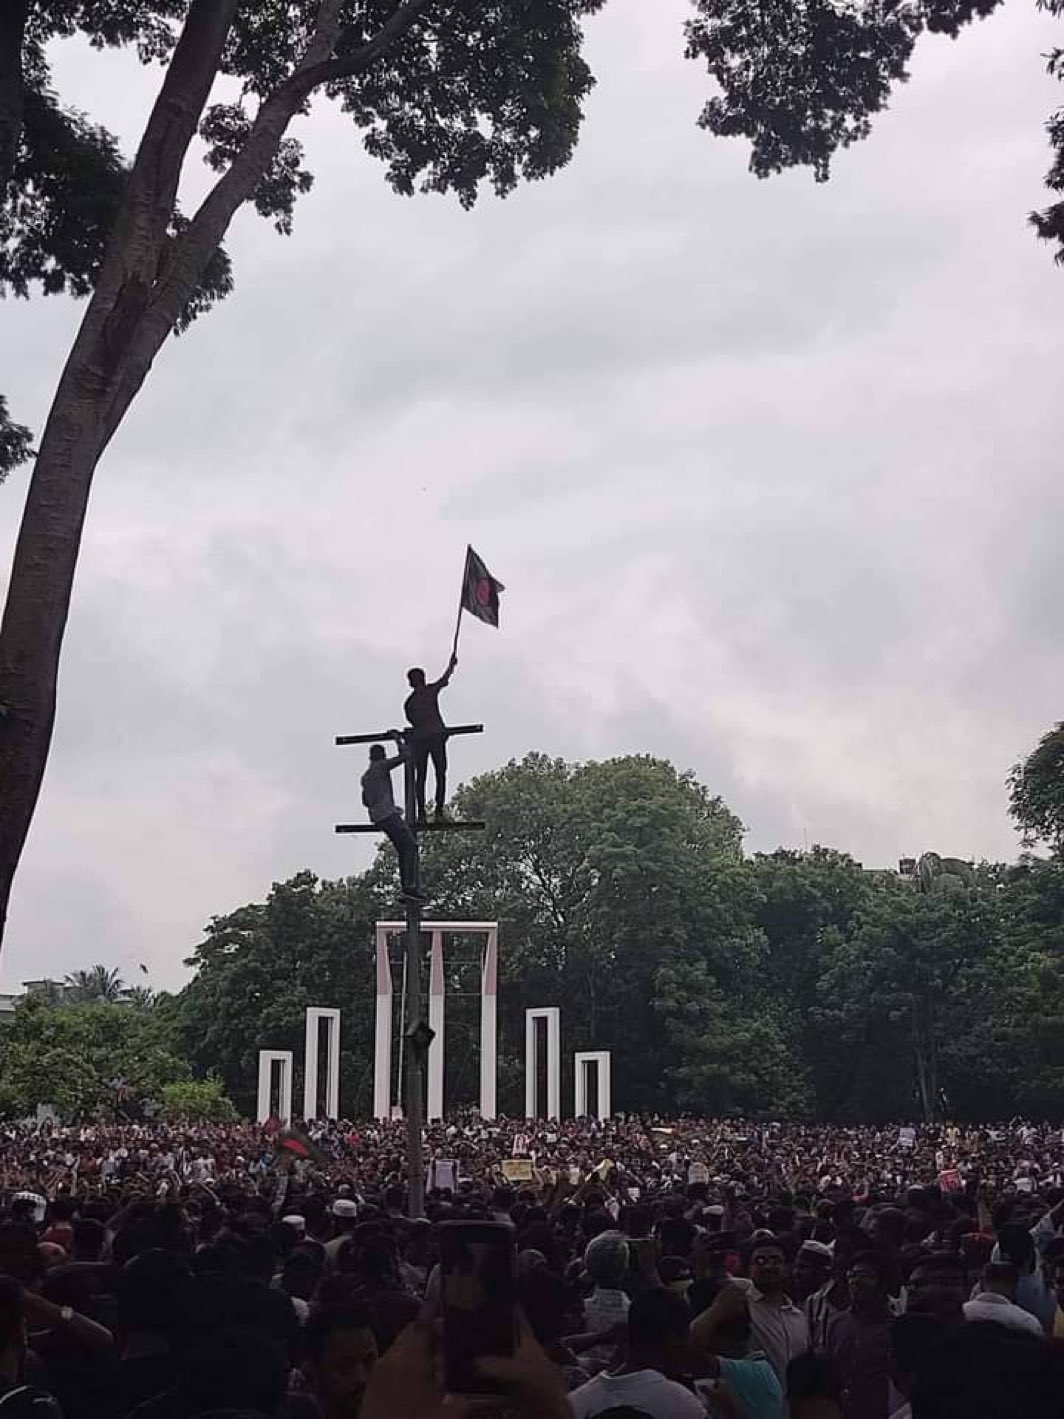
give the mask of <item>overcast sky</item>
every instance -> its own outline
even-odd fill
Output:
[[[57,729],[45,789],[14,893],[0,974],[2,987],[101,961],[174,987],[204,924],[304,867],[335,877],[366,865],[369,841],[334,838],[332,824],[357,816],[362,750],[333,748],[333,736],[398,722],[408,664],[444,667],[467,540],[506,584],[501,632],[469,623],[446,707],[453,720],[484,720],[488,732],[452,748],[458,778],[537,749],[572,760],[648,751],[692,769],[744,819],[751,850],[823,842],[877,866],[923,850],[997,859],[1016,853],[1002,785],[1009,766],[1062,713],[1061,372],[1064,368],[1064,274],[1025,224],[1050,159],[1042,122],[1061,96],[1041,61],[1060,28],[1020,3],[955,42],[931,39],[870,141],[845,153],[827,187],[801,172],[761,184],[746,173],[747,151],[694,127],[708,80],[681,56],[686,0],[613,0],[588,34],[598,80],[578,156],[562,176],[466,214],[446,198],[397,199],[343,117],[322,107],[301,129],[318,182],[287,241],[246,212],[230,234],[238,292],[188,336],[167,347],[97,475],[64,652]],[[72,303],[3,306],[0,371],[15,414],[40,425],[79,312]],[[62,92],[134,143],[153,87],[128,58],[67,48],[56,62]],[[26,475],[0,489],[0,566],[7,571]]]

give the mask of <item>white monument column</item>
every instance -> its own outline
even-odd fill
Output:
[[[443,930],[433,929],[431,933],[428,1022],[434,1036],[428,1048],[427,1121],[438,1121],[443,1117],[444,1107],[445,990],[445,982],[443,952]]]
[[[480,1112],[482,1118],[492,1120],[496,1118],[497,1110],[497,1005],[498,937],[497,927],[491,927],[487,933],[482,966],[481,989],[480,1068]]]
[[[525,1060],[526,1082],[526,1118],[533,1119],[537,1117],[537,1032],[536,1021],[541,1018],[547,1021],[546,1053],[547,1057],[547,1085],[546,1118],[560,1119],[560,1007],[546,1007],[526,1010],[526,1043]]]
[[[574,1069],[575,1117],[580,1118],[587,1116],[588,1081],[590,1072],[593,1067],[597,1073],[597,1105],[596,1116],[601,1122],[611,1118],[611,1056],[609,1051],[597,1051],[577,1052],[574,1056]]]
[[[285,1126],[291,1122],[292,1112],[293,1056],[292,1051],[260,1050],[257,1099],[257,1122],[266,1124],[275,1114]],[[274,1065],[279,1065],[279,1099],[277,1111],[273,1110],[273,1079]]]
[[[319,1117],[336,1120],[339,1116],[340,1010],[333,1008],[309,1007],[306,1013],[303,1117],[307,1122]],[[320,1034],[324,1023],[326,1030],[326,1093],[324,1114],[320,1114],[318,1105]]]
[[[481,960],[480,1087],[480,1111],[483,1118],[495,1119],[497,1110],[497,1030],[498,922],[422,921],[422,931],[430,936],[430,960],[428,1022],[434,1033],[427,1060],[427,1120],[442,1119],[445,1105],[446,977],[444,966],[444,946],[447,935],[478,935],[485,943]],[[405,930],[403,922],[376,922],[376,966],[377,980],[374,1079],[374,1116],[379,1119],[390,1118],[392,1097],[392,1073],[393,985],[388,953],[389,937]],[[559,1049],[559,1033],[556,1025],[553,1037],[555,1058]]]
[[[389,1120],[391,1112],[391,1068],[393,1009],[392,977],[389,956],[389,931],[387,925],[378,923],[376,930],[376,997],[374,1075],[374,1117],[379,1120]]]

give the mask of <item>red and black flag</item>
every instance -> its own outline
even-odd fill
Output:
[[[287,1156],[302,1161],[309,1161],[320,1167],[327,1167],[329,1160],[319,1147],[304,1133],[299,1129],[291,1125],[279,1134],[275,1142],[275,1149],[278,1157]]]
[[[480,620],[497,628],[499,624],[499,594],[505,590],[503,584],[493,577],[478,554],[469,546],[467,550],[461,603],[461,607]]]

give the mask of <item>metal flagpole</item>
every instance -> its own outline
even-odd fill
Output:
[[[456,657],[457,653],[461,623],[462,614],[464,607],[464,601],[460,599],[456,621],[455,629],[452,648],[452,658]]]
[[[406,953],[404,948],[401,984],[400,1018],[400,1032],[398,1056],[398,1083],[397,1092],[399,1107],[403,1107],[404,1052],[407,1023],[406,1019],[407,971],[408,962]]]
[[[466,557],[463,566],[462,577],[452,650],[452,658],[456,658],[462,619],[462,615],[465,605],[465,599],[470,561],[471,547],[467,545]]]

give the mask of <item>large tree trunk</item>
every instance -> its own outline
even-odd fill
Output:
[[[294,71],[262,105],[244,145],[179,237],[168,238],[182,165],[210,94],[239,0],[193,0],[140,146],[96,287],[62,377],[41,441],[19,534],[0,634],[0,943],[14,877],[40,792],[54,721],[59,661],[90,488],[96,467],[240,206],[249,200],[272,165],[289,124],[317,86],[365,71],[413,25],[429,0],[404,0],[369,42],[343,59],[332,59],[343,0],[320,0],[315,32]]]
[[[41,441],[18,538],[0,634],[0,940],[6,918],[11,886],[38,798],[53,729],[59,659],[93,472],[114,427],[113,407],[164,250],[181,168],[214,80],[238,0],[194,0],[144,134],[97,285],[61,379]]]

